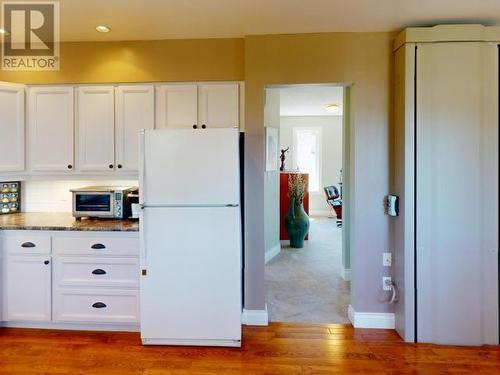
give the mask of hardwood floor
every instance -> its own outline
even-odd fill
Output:
[[[335,325],[274,323],[267,327],[244,327],[244,340],[242,349],[175,347],[141,347],[139,335],[135,333],[117,333],[32,330],[0,328],[0,374],[84,374],[115,375],[142,374],[146,375],[169,374],[291,374],[378,374],[382,375],[411,374],[500,374],[500,346],[487,346],[479,348],[404,344],[394,331],[355,329],[347,325]]]

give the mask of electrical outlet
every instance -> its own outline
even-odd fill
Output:
[[[392,266],[392,253],[388,252],[384,252],[386,253],[383,253],[383,266],[388,266],[388,267]]]
[[[383,277],[383,290],[386,291],[391,291],[392,289],[392,278],[389,276],[385,277]]]

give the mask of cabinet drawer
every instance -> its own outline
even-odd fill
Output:
[[[121,291],[113,290],[83,289],[71,289],[57,289],[54,296],[53,319],[58,322],[78,322],[111,323],[137,323],[139,320],[139,302],[138,291],[128,290]]]
[[[120,287],[131,287],[138,288],[139,284],[139,271],[138,258],[87,257],[78,257],[60,256],[55,258],[54,265],[55,269],[54,284],[60,286],[78,286],[87,287],[104,286],[111,287],[115,286]]]
[[[28,234],[25,236],[7,236],[3,238],[4,249],[7,253],[14,254],[51,254],[51,240],[50,236],[44,235],[32,234]]]
[[[139,256],[139,238],[123,238],[89,237],[63,237],[53,236],[53,249],[55,254],[66,254],[71,255],[75,254],[82,255],[121,255],[126,256],[128,255]]]

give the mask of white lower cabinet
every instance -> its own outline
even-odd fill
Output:
[[[49,322],[51,318],[51,257],[46,255],[6,255],[5,269],[4,314],[4,319],[8,320],[23,321]]]
[[[3,302],[3,320],[11,326],[15,326],[17,322],[22,322],[24,326],[44,322],[50,327],[57,327],[62,324],[67,328],[98,327],[136,327],[139,321],[139,251],[138,234],[128,233],[69,232],[18,231],[7,233],[0,233],[3,255],[3,282],[2,286]]]
[[[139,298],[137,290],[84,289],[65,288],[56,288],[54,295],[54,321],[59,322],[127,323],[137,323],[139,320]]]

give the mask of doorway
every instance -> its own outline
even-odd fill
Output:
[[[265,186],[266,292],[268,312],[270,321],[321,323],[349,323],[347,312],[350,301],[350,273],[348,241],[343,240],[346,224],[343,210],[347,203],[344,196],[345,186],[344,172],[346,164],[345,130],[347,117],[345,113],[348,89],[340,85],[328,84],[298,84],[266,86],[264,121],[266,128],[266,159],[270,165],[266,166]],[[303,206],[309,217],[310,227],[302,248],[291,246],[284,220],[290,205],[289,187],[298,179],[303,180],[305,187]],[[274,162],[269,163],[271,149],[267,149],[274,134],[278,148],[278,168],[274,169]]]

